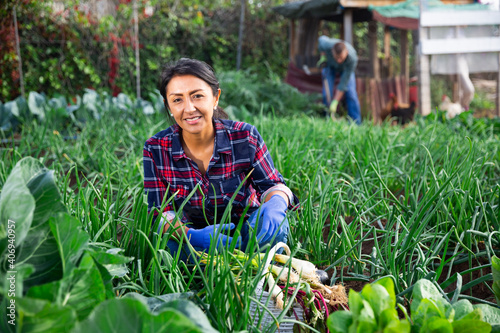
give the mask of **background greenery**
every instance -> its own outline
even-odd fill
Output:
[[[1,87],[0,101],[12,100],[20,94],[20,89],[12,9],[17,3],[17,17],[26,91],[43,92],[50,96],[63,93],[67,97],[82,93],[84,88],[103,89],[116,96],[121,91],[135,96],[135,63],[132,2],[127,0],[117,1],[116,16],[105,16],[99,21],[81,9],[79,0],[65,0],[65,12],[55,14],[47,1],[20,1],[8,0],[0,8],[0,40],[5,46],[0,51]],[[224,0],[214,1],[152,1],[138,1],[139,11],[139,34],[141,69],[141,95],[146,96],[156,88],[158,73],[161,65],[170,60],[185,56],[203,60],[220,70],[236,69],[236,54],[240,14],[240,2]],[[267,72],[266,66],[260,66],[265,63],[276,73],[282,77],[286,69],[288,52],[287,21],[272,12],[272,7],[283,2],[278,0],[267,0],[256,2],[246,2],[245,33],[241,68],[253,68],[265,76]],[[146,5],[155,7],[154,15],[148,17],[143,13]]]

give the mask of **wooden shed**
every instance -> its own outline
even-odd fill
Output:
[[[378,14],[373,10],[379,6],[395,5],[409,1],[415,1],[418,5],[418,0],[311,0],[290,3],[273,8],[276,12],[290,19],[289,36],[290,40],[289,57],[289,62],[286,82],[296,87],[302,92],[321,92],[321,81],[320,70],[315,66],[318,58],[317,43],[321,20],[325,20],[341,24],[341,38],[352,44],[357,48],[353,41],[353,23],[358,22],[368,22],[369,53],[367,58],[359,59],[356,71],[358,93],[361,105],[365,112],[369,110],[372,118],[376,123],[379,119],[380,112],[388,99],[390,93],[395,93],[400,103],[408,103],[410,98],[409,93],[409,86],[410,76],[408,35],[410,30],[418,28],[418,16],[416,20],[406,17],[389,18]],[[390,56],[390,28],[399,28],[401,36],[400,73],[393,73],[389,71],[381,71],[381,64],[378,57],[379,51],[377,45],[377,24],[384,24],[384,53],[386,57]],[[466,4],[474,2],[474,0],[442,0],[441,3]],[[398,26],[398,24],[405,21],[406,25]]]

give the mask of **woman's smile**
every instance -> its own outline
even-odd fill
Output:
[[[182,128],[185,133],[197,135],[209,135],[213,134],[213,126],[212,122],[213,114],[218,102],[219,95],[214,96],[213,90],[204,80],[192,75],[179,75],[173,77],[166,87],[166,93],[169,109],[178,125]]]

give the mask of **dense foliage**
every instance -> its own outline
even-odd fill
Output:
[[[373,125],[369,121],[358,127],[342,120],[336,122],[310,117],[300,113],[314,112],[294,109],[297,105],[308,106],[308,96],[291,97],[291,92],[283,88],[290,98],[284,106],[271,99],[261,108],[254,105],[265,98],[261,97],[246,105],[234,101],[229,92],[235,87],[224,90],[231,78],[242,74],[223,73],[223,100],[234,106],[232,117],[255,124],[264,137],[277,168],[301,200],[301,210],[289,214],[291,229],[289,244],[295,257],[307,259],[330,272],[332,283],[366,282],[391,275],[397,302],[403,305],[410,300],[415,283],[425,277],[441,288],[444,298],[494,304],[491,262],[500,242],[500,124],[497,119],[475,119],[471,113],[463,113],[449,122],[442,112],[423,118],[405,128]],[[37,190],[50,195],[55,192],[32,187],[38,183],[24,170],[26,164],[61,193],[57,208],[43,205],[47,216],[39,222],[55,241],[59,232],[55,227],[60,224],[72,236],[83,240],[62,244],[53,257],[55,270],[38,281],[44,271],[28,259],[22,271],[27,281],[19,292],[24,291],[26,299],[39,299],[37,308],[22,308],[27,305],[20,301],[18,309],[25,309],[27,323],[40,317],[36,313],[63,313],[71,318],[79,317],[76,327],[93,327],[88,321],[99,321],[120,307],[125,317],[128,310],[146,314],[149,308],[115,300],[135,291],[147,297],[194,292],[198,296],[190,299],[205,312],[210,323],[218,331],[257,330],[250,309],[258,281],[255,269],[247,265],[240,268],[237,276],[229,265],[217,264],[204,271],[200,263],[188,267],[163,249],[171,235],[160,238],[152,230],[142,192],[142,147],[147,138],[168,126],[160,103],[134,100],[125,95],[114,96],[89,90],[68,108],[60,99],[30,93],[27,101],[18,100],[8,106],[24,116],[19,118],[14,114],[17,125],[4,132],[0,154],[1,215],[25,204],[37,208]],[[101,276],[91,280],[105,287],[81,310],[76,305],[81,303],[63,288],[83,271],[99,272]],[[104,252],[116,257],[122,270],[112,280],[99,266]],[[64,244],[82,244],[69,249],[77,252],[76,257],[66,252]],[[9,194],[22,188],[26,200]],[[63,121],[46,121],[61,112]],[[256,95],[261,90],[248,85],[248,90]],[[27,209],[17,212],[21,221]],[[84,233],[71,233],[69,230],[81,229]],[[75,306],[67,305],[66,294]],[[220,262],[231,262],[230,256]],[[31,155],[35,160],[22,160]]]
[[[8,0],[1,9],[0,40],[5,47],[0,48],[0,100],[7,101],[16,98],[20,93],[20,79],[16,49],[13,13],[14,3],[18,3],[16,9],[26,91],[35,91],[52,96],[63,92],[66,97],[82,93],[85,88],[106,90],[115,97],[121,91],[135,96],[136,88],[135,39],[134,34],[133,1],[121,0],[113,12],[98,19],[96,11],[91,11],[79,0],[65,1],[63,9],[51,6],[49,1],[20,1]],[[232,70],[236,68],[236,57],[240,12],[240,5],[231,1],[155,1],[138,1],[141,96],[147,96],[156,88],[159,69],[165,62],[185,56],[204,60],[218,69]],[[264,68],[264,76],[267,70],[260,64],[267,63],[273,71],[282,76],[287,65],[285,61],[288,52],[287,23],[277,17],[271,8],[281,1],[267,0],[256,3],[246,2],[246,11],[243,47],[242,68]]]

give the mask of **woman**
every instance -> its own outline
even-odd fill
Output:
[[[159,88],[166,108],[176,123],[147,140],[144,147],[144,184],[148,199],[148,210],[155,209],[155,216],[165,200],[175,195],[162,212],[159,231],[164,233],[170,228],[176,228],[174,234],[181,238],[184,233],[193,247],[198,250],[208,249],[218,229],[233,229],[243,215],[250,228],[257,228],[257,237],[260,246],[279,241],[287,242],[288,222],[286,218],[286,210],[293,205],[296,198],[286,186],[282,175],[275,169],[270,155],[262,138],[254,126],[245,123],[228,120],[227,114],[218,106],[221,91],[213,69],[206,63],[192,59],[183,58],[175,63],[167,65],[161,73]],[[231,223],[220,224],[224,212],[234,195],[231,211]],[[218,240],[223,246],[231,241],[232,237],[221,235]],[[181,219],[175,219],[176,213],[184,202]],[[168,245],[171,250],[177,250],[176,241],[170,241]],[[242,247],[245,249],[247,240],[244,236]],[[199,189],[192,191],[198,185]]]

